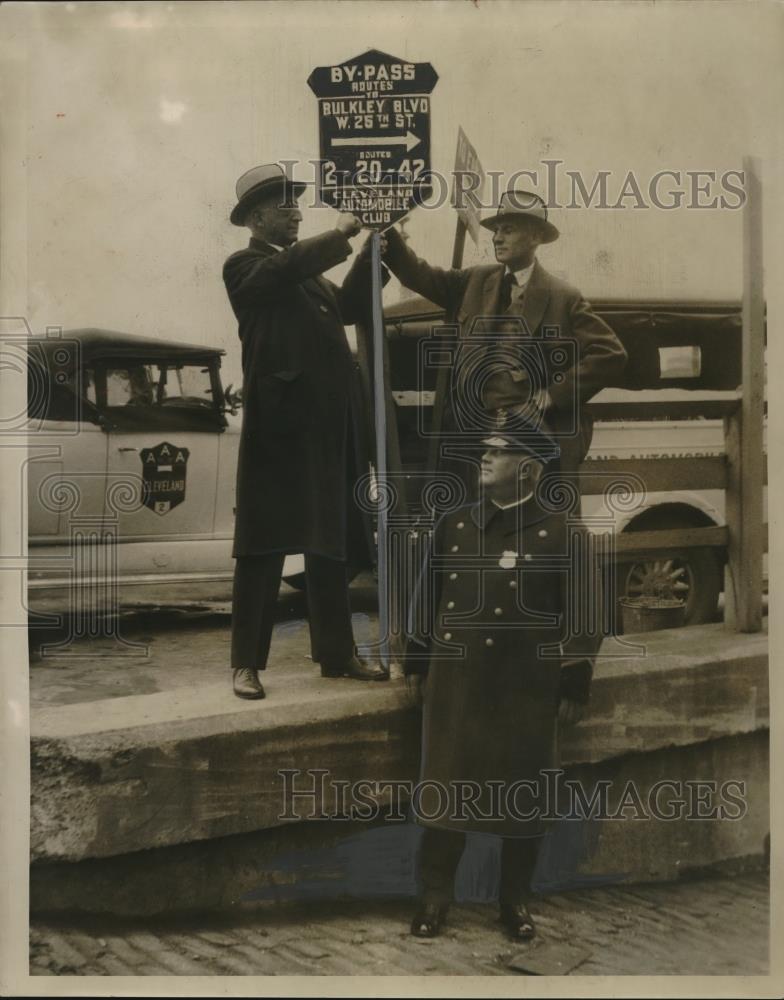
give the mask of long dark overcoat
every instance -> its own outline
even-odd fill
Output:
[[[598,563],[586,557],[586,528],[564,514],[547,511],[533,498],[504,511],[489,502],[465,507],[445,516],[437,525],[413,605],[405,671],[425,673],[421,781],[417,820],[438,828],[519,836],[533,836],[543,829],[535,816],[526,819],[525,814],[544,809],[544,798],[523,785],[513,794],[515,782],[540,782],[537,790],[543,794],[546,782],[541,770],[554,767],[554,737],[559,700],[564,697],[587,702],[594,658],[602,639],[600,617],[595,613],[576,615],[568,607],[589,593],[599,601]],[[471,784],[479,791],[475,802],[460,813],[459,799],[472,797]],[[447,791],[437,791],[432,781]]]
[[[243,421],[238,465],[234,556],[247,556],[273,552],[314,553],[337,559],[347,558],[348,519],[356,465],[353,442],[358,431],[358,378],[344,326],[366,316],[370,301],[370,270],[368,258],[360,254],[340,289],[321,276],[322,272],[344,261],[353,249],[344,234],[335,230],[298,242],[280,251],[252,237],[248,248],[235,253],[224,263],[223,278],[239,325],[243,373]]]
[[[504,265],[496,264],[449,270],[434,266],[419,258],[393,228],[387,234],[385,261],[401,283],[445,309],[446,321],[460,326],[457,368],[475,372],[476,401],[454,368],[435,402],[435,411],[444,413],[444,430],[460,429],[481,407],[491,413],[499,407],[525,403],[530,397],[531,383],[540,380],[536,387],[547,388],[553,405],[547,415],[547,428],[558,438],[563,473],[575,471],[589,449],[593,426],[584,404],[603,387],[616,384],[627,362],[626,352],[612,329],[598,316],[577,289],[547,272],[537,260],[524,294],[502,312],[500,304]],[[477,351],[471,341],[475,337],[494,340],[498,348]],[[508,316],[513,321],[502,329],[490,317]],[[455,406],[457,393],[468,392],[462,407]],[[531,338],[540,346],[538,351],[531,349]]]

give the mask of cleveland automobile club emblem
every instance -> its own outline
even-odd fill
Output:
[[[140,455],[142,463],[143,477],[142,504],[162,517],[185,499],[186,483],[186,470],[190,450],[164,442],[154,447],[142,449]]]

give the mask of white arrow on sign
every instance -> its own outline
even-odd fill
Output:
[[[332,146],[384,146],[401,144],[405,144],[406,148],[406,152],[408,152],[422,141],[422,140],[410,131],[405,136],[371,137],[332,138]]]

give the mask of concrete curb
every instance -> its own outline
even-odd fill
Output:
[[[32,857],[36,861],[79,861],[280,827],[284,804],[279,769],[327,769],[332,780],[417,780],[420,724],[401,678],[382,684],[324,681],[311,675],[288,677],[281,673],[270,681],[265,702],[238,702],[226,684],[39,709],[31,713]],[[589,717],[562,740],[564,763],[597,765],[629,754],[650,755],[657,751],[767,731],[768,721],[767,636],[729,633],[720,624],[628,637],[624,641],[645,642],[646,656],[606,656],[598,663]]]

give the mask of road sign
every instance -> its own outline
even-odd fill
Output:
[[[376,50],[370,50],[339,65],[316,68],[307,81],[319,100],[320,166],[318,195],[325,204],[358,216],[366,228],[382,231],[403,217],[430,193],[430,95],[438,78],[430,63],[413,63]]]
[[[476,151],[461,127],[459,126],[453,179],[452,202],[460,219],[470,234],[474,242],[478,244],[481,231],[480,226],[482,198],[485,184],[485,173]]]

